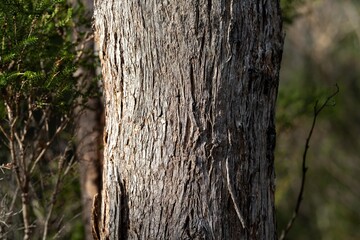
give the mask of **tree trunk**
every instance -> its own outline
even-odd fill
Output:
[[[161,1],[133,1],[95,0],[95,24],[103,70],[106,113],[103,184],[101,196],[101,219],[97,234],[102,239],[276,239],[274,205],[274,163],[273,152],[275,144],[274,114],[283,41],[280,13],[278,1]]]

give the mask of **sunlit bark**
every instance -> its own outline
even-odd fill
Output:
[[[98,235],[103,239],[238,239],[275,239],[274,192],[274,176],[273,153],[275,142],[274,114],[282,47],[282,33],[278,1],[148,1],[134,1],[96,0],[95,5],[95,23],[104,79],[106,114],[106,129],[104,157],[103,190],[101,196],[101,217]]]

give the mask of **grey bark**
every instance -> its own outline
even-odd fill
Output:
[[[275,107],[283,42],[282,28],[278,1],[137,1],[95,0],[95,15],[96,39],[99,45],[104,79],[106,114],[103,184],[101,195],[101,218],[97,234],[102,239],[276,239],[274,204],[274,164],[275,128],[274,123]]]

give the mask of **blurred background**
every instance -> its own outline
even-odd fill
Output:
[[[319,115],[308,152],[307,161],[308,168],[304,196],[298,217],[289,233],[287,239],[360,239],[360,143],[359,139],[360,133],[360,97],[360,0],[332,0],[292,1],[286,0],[281,2],[284,16],[286,20],[285,27],[286,36],[280,78],[280,86],[277,105],[277,130],[276,165],[277,187],[276,198],[278,234],[285,227],[291,216],[295,206],[301,182],[301,166],[305,143],[313,118],[314,105],[318,99],[321,103],[336,90],[335,84],[339,86],[340,92],[332,102],[335,106],[325,108]]]

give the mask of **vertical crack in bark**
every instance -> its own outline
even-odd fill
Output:
[[[263,216],[272,214],[272,210],[267,209],[271,204],[265,196],[272,179],[264,179],[264,173],[259,177],[266,164],[266,145],[263,127],[272,116],[266,116],[266,111],[273,109],[274,85],[266,83],[262,88],[265,77],[276,82],[275,75],[264,76],[261,47],[267,35],[260,32],[256,8],[256,2],[216,1],[204,1],[176,3],[150,1],[133,3],[118,1],[111,13],[110,5],[107,14],[118,14],[111,24],[111,16],[102,16],[109,19],[109,36],[117,30],[118,53],[112,53],[109,41],[107,54],[117,54],[118,74],[104,79],[108,82],[108,100],[119,99],[118,103],[109,103],[108,110],[112,124],[122,124],[118,132],[115,127],[109,127],[109,139],[106,153],[113,158],[114,165],[108,164],[107,168],[117,167],[123,183],[117,193],[108,194],[102,214],[110,214],[110,208],[116,207],[114,196],[119,196],[120,205],[117,213],[122,217],[117,224],[121,229],[119,233],[126,232],[128,238],[165,239],[179,238],[190,239],[232,239],[239,236],[245,239],[272,239],[270,233],[274,228],[274,221],[265,222]],[[270,61],[269,71],[275,71],[276,61]],[[133,96],[137,98],[136,111],[133,111]],[[125,81],[125,85],[115,83],[113,78]],[[113,188],[111,179],[107,179],[107,188]],[[105,221],[109,228],[115,229],[111,221]],[[271,50],[274,39],[267,39],[272,43],[267,44]],[[111,91],[121,94],[114,98]],[[105,68],[115,67],[108,63]],[[119,109],[123,114],[119,120]],[[105,55],[107,61],[113,59]],[[109,73],[111,68],[103,71]],[[266,24],[274,20],[269,19]]]
[[[120,194],[120,198],[119,203],[120,207],[119,226],[119,239],[121,240],[121,239],[125,240],[128,239],[129,219],[129,214],[128,195],[126,189],[126,184],[125,179],[123,182],[119,182]]]
[[[119,103],[120,109],[119,120],[122,120],[123,118],[123,107],[124,89],[124,63],[124,52],[121,43],[120,39],[116,44],[117,48],[118,47],[120,55],[120,67],[116,66],[120,70],[118,70],[120,75],[119,90]],[[120,121],[119,124],[121,124]]]
[[[98,193],[94,196],[93,200],[91,212],[91,217],[92,233],[94,240],[100,240],[100,225],[99,227],[100,219],[101,201],[99,193]]]
[[[233,4],[234,6],[233,0],[230,0],[229,2],[229,6],[227,6],[226,12],[227,12],[229,16],[227,16],[228,20],[227,27],[228,27],[227,32],[227,40],[226,38],[227,44],[227,58],[226,63],[230,61],[233,55],[232,48],[232,47],[234,40],[234,18],[233,13],[234,15]]]
[[[199,23],[199,13],[200,15],[199,10],[200,12],[199,4],[199,0],[196,0],[195,5],[194,3],[195,13],[195,21],[193,22],[195,22],[194,26],[195,24],[194,28],[195,26],[195,35],[198,35]]]

